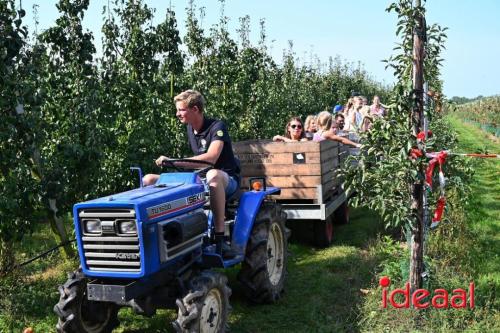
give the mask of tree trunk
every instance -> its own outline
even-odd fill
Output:
[[[415,222],[412,229],[411,242],[410,275],[411,293],[422,286],[423,258],[424,228],[423,191],[423,165],[419,162],[418,171],[418,181],[412,185],[412,203],[411,207],[415,218]],[[416,136],[421,130],[423,126],[424,113],[423,108],[423,72],[425,24],[424,17],[419,14],[416,18],[417,26],[414,33],[413,48],[413,71],[414,107],[412,114],[412,118],[413,134]],[[416,7],[420,7],[420,0],[416,0]],[[418,148],[423,149],[423,147]]]
[[[62,248],[64,255],[68,258],[73,258],[76,254],[72,247],[68,242],[68,238],[64,224],[63,219],[57,216],[57,205],[55,199],[48,199],[48,212],[47,216],[49,220],[51,228],[55,235],[58,243],[68,243]],[[34,171],[40,179],[43,179],[43,172],[39,149],[34,146],[33,151]]]
[[[13,247],[13,243],[11,242],[6,242],[2,240],[0,240],[0,277],[1,277],[8,273],[14,266],[15,261],[15,257]]]
[[[57,212],[56,201],[55,199],[49,199],[50,212],[48,217],[50,222],[51,227],[53,231],[56,236],[58,243],[63,243],[67,244],[62,247],[64,255],[68,258],[73,258],[76,254],[71,245],[68,241],[69,239],[64,226],[64,220],[60,217],[57,216]]]

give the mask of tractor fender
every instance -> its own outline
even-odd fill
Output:
[[[249,191],[242,194],[239,201],[233,233],[232,240],[232,248],[239,253],[244,254],[248,240],[250,236],[254,223],[256,217],[260,209],[262,203],[267,195],[276,194],[280,194],[280,189],[275,187],[267,187],[266,189],[259,191]]]

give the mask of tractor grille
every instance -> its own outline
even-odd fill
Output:
[[[137,223],[134,209],[84,209],[79,212],[80,224],[80,229],[82,232],[82,240],[85,260],[89,270],[96,271],[137,272],[141,271],[141,265],[139,239],[137,232],[130,234],[120,234],[118,224],[124,220],[135,222],[137,231]],[[85,228],[85,223],[90,220],[95,221],[99,221],[102,229],[100,233],[95,234],[87,232]]]

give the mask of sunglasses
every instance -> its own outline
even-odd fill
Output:
[[[293,129],[297,129],[295,128],[299,129],[302,129],[302,125],[298,124],[300,125],[296,125],[294,124],[289,126]]]

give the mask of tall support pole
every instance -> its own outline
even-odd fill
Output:
[[[424,228],[423,189],[423,165],[421,162],[418,167],[418,179],[412,186],[412,210],[414,214],[414,223],[412,228],[411,243],[410,276],[410,284],[412,292],[421,287],[422,285],[423,259]],[[413,42],[413,86],[414,106],[412,112],[412,129],[415,136],[422,130],[424,119],[423,96],[423,70],[425,34],[425,21],[423,15],[418,11],[415,18],[415,26]],[[421,4],[420,0],[415,0],[415,8],[419,8]]]

